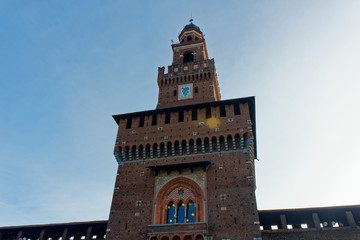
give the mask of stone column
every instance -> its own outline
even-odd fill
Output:
[[[158,146],[157,149],[157,154],[158,156],[156,157],[160,158],[160,146]]]
[[[209,149],[211,153],[212,151],[212,141],[209,141]]]
[[[168,147],[166,146],[164,146],[164,154],[166,158],[168,155]]]
[[[315,228],[320,229],[321,229],[319,215],[318,217],[318,213],[312,213],[313,223],[314,221]]]
[[[353,215],[351,211],[346,211],[345,214],[346,214],[346,218],[348,223],[351,227],[356,227],[356,225]]]
[[[137,161],[139,158],[139,150],[137,149],[135,150],[136,156]]]
[[[219,139],[215,140],[217,141],[217,151],[220,152],[220,143]]]
[[[186,145],[186,151],[189,156],[190,153],[190,148],[188,142]]]
[[[236,149],[236,143],[235,139],[232,139],[233,149]]]
[[[197,151],[197,144],[198,143],[194,142],[194,152],[196,155]]]
[[[62,240],[68,240],[69,238],[69,229],[67,228],[65,228],[62,235]]]
[[[287,230],[287,222],[286,215],[282,214],[280,215],[281,227],[283,230]]]
[[[225,145],[225,149],[227,152],[228,148],[228,144],[227,139],[224,140]]]
[[[151,158],[155,157],[153,155],[153,147],[150,147],[150,158]]]
[[[201,147],[203,154],[205,151],[205,143],[203,142],[201,142]]]
[[[42,229],[40,233],[39,240],[45,240],[46,234],[46,233],[45,229]]]
[[[92,236],[92,226],[89,226],[87,229],[85,240],[90,240]]]
[[[17,235],[17,238],[16,239],[18,240],[23,238],[23,232],[24,231],[20,230]]]

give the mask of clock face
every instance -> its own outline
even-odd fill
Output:
[[[193,98],[193,85],[191,82],[190,84],[186,84],[180,85],[178,87],[178,100],[190,99]]]

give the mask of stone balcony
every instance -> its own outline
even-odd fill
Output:
[[[207,234],[207,223],[205,222],[197,222],[195,223],[172,224],[164,224],[148,225],[148,236],[161,235],[171,235],[177,233],[193,233],[191,234],[201,233],[205,235]]]

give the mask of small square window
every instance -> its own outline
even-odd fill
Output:
[[[137,200],[136,202],[136,206],[141,206],[142,204],[142,200]]]

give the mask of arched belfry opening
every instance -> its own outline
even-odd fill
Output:
[[[185,52],[184,57],[184,63],[193,62],[194,60],[194,54],[192,52],[188,51],[189,52]]]

